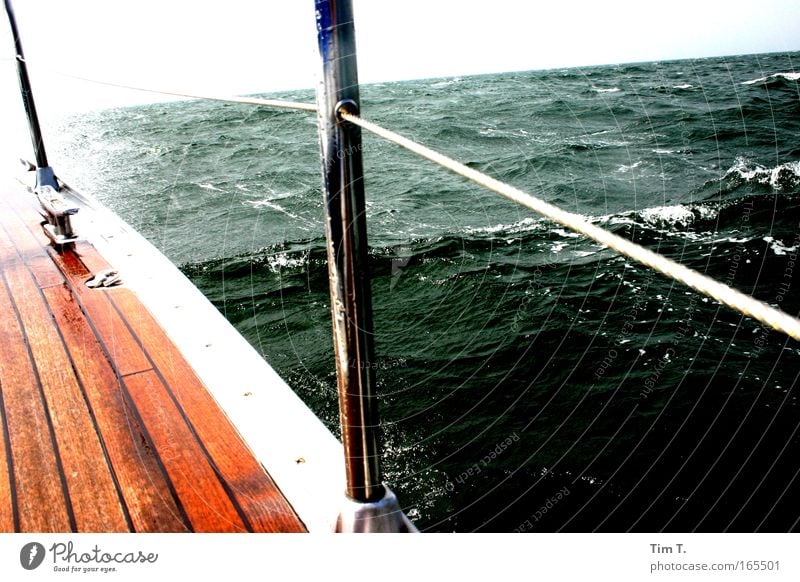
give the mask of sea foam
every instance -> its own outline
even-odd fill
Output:
[[[737,157],[732,167],[726,171],[723,179],[730,178],[739,179],[747,183],[756,183],[770,186],[777,191],[793,189],[800,185],[800,161],[787,162],[771,168],[750,162],[747,158]]]
[[[763,83],[768,81],[774,79],[782,78],[789,81],[796,81],[800,80],[800,73],[796,72],[783,72],[747,81],[740,83],[743,85],[753,85]]]

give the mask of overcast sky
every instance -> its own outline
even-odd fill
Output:
[[[354,0],[361,82],[612,63],[780,51],[800,50],[800,0],[611,0],[546,2],[507,0]],[[95,108],[161,98],[72,81],[52,71],[136,85],[186,91],[240,94],[314,86],[317,67],[313,0],[227,0],[223,2],[188,0],[18,0],[14,1],[42,117],[68,110]],[[0,122],[4,123],[19,101],[13,64],[13,47],[4,13],[0,25]]]

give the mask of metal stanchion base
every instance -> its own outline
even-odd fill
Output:
[[[385,496],[380,501],[364,503],[346,498],[337,519],[335,531],[339,533],[418,533],[417,529],[402,511],[395,495],[385,484]]]
[[[40,189],[46,186],[52,187],[55,192],[59,191],[58,183],[55,177],[54,170],[49,166],[35,168],[36,176],[36,189]]]

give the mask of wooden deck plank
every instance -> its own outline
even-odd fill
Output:
[[[8,436],[8,429],[5,418],[2,379],[0,379],[0,532],[9,532],[16,531],[18,517],[15,502],[15,493],[12,481],[13,475],[11,451]]]
[[[247,528],[191,431],[184,421],[180,412],[172,403],[162,383],[153,370],[125,378],[125,383],[153,441],[195,532],[245,532]]]
[[[4,266],[7,264],[19,263],[21,260],[17,253],[16,249],[13,243],[6,233],[4,228],[0,227],[0,266]]]
[[[3,384],[3,397],[14,469],[14,482],[20,530],[32,532],[67,532],[72,530],[65,492],[63,488],[54,444],[44,404],[26,347],[26,340],[15,313],[4,279],[0,285],[0,378]]]
[[[305,531],[300,520],[181,354],[131,291],[124,288],[90,290],[84,281],[109,264],[88,242],[56,251],[41,231],[33,196],[18,191],[3,200],[7,208],[0,216],[0,366],[0,531],[179,531]]]
[[[90,258],[85,262],[94,268],[87,268],[81,256],[72,250],[62,253],[53,248],[40,226],[41,218],[36,212],[36,204],[33,198],[18,195],[7,197],[12,210],[3,215],[2,223],[10,238],[42,288],[64,282],[66,275],[72,278],[76,292],[89,291],[82,283],[91,278],[94,273],[108,267],[108,263],[95,252],[88,252],[94,248],[86,242],[78,243],[77,247],[84,250]],[[96,310],[99,326],[110,331],[107,346],[122,376],[150,369],[149,363],[136,342],[131,337],[126,327],[117,316],[115,310],[108,308],[107,302],[95,300],[93,291],[84,298],[85,302],[106,306],[107,310]]]
[[[26,263],[37,284],[42,289],[58,285],[63,285],[65,281],[64,277],[60,271],[55,265],[50,257],[46,255],[30,257]]]
[[[129,512],[134,532],[177,532],[189,530],[182,513],[176,503],[173,492],[156,455],[149,437],[126,400],[123,386],[105,355],[101,345],[88,324],[72,294],[62,286],[43,290],[64,340],[84,387]]]
[[[5,199],[10,208],[5,208],[0,219],[4,228],[8,234],[9,239],[13,242],[20,256],[25,262],[36,257],[47,256],[43,246],[48,242],[42,230],[41,239],[31,232],[31,225],[41,231],[40,223],[42,219],[33,210],[29,209],[20,201],[18,196],[11,196]],[[20,218],[25,215],[26,219]]]
[[[78,532],[120,532],[129,530],[126,517],[115,482],[83,393],[52,317],[27,267],[19,266],[8,270],[5,275],[13,292],[21,320],[27,334],[30,352],[33,356],[54,428],[59,452]]]
[[[119,374],[125,376],[149,370],[151,366],[141,347],[117,312],[104,296],[105,290],[99,289],[89,289],[84,282],[90,278],[91,274],[78,256],[72,252],[59,252],[52,248],[48,250],[50,257],[69,280],[73,291],[80,300],[83,307],[90,315],[92,321],[111,357]]]
[[[42,288],[65,283],[65,279],[61,272],[49,257],[45,249],[18,217],[12,209],[3,213],[2,222],[2,228],[0,228],[0,252],[4,253],[6,265],[20,261],[27,265],[36,280],[37,284]]]
[[[145,350],[171,390],[176,402],[185,413],[189,422],[236,499],[250,519],[255,531],[272,531],[276,528],[284,532],[302,531],[300,523],[294,512],[268,475],[219,408],[217,403],[197,378],[191,367],[182,355],[165,336],[162,329],[147,310],[130,295],[114,293],[110,296],[142,342]]]
[[[74,252],[89,271],[93,273],[96,273],[112,267],[103,256],[99,254],[93,246],[85,242],[79,241],[74,246]]]

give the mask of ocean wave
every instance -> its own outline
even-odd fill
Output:
[[[532,216],[513,222],[444,232],[388,245],[371,247],[369,251],[370,272],[375,281],[395,277],[401,270],[412,269],[418,281],[437,285],[453,276],[473,273],[485,278],[487,269],[510,276],[546,266],[557,270],[560,266],[593,264],[613,259],[611,252],[581,235],[543,218]],[[646,246],[658,245],[662,252],[685,252],[688,244],[699,253],[702,246],[713,246],[719,252],[764,238],[774,255],[782,255],[797,252],[791,237],[763,238],[763,231],[742,229],[744,211],[749,217],[747,225],[757,225],[766,204],[771,218],[772,203],[760,194],[733,200],[664,205],[600,216],[582,216],[586,220]],[[326,244],[322,237],[297,241],[289,240],[242,254],[182,265],[181,269],[194,280],[213,286],[222,278],[227,282],[220,297],[246,299],[252,292],[253,279],[266,276],[259,288],[264,295],[280,294],[289,289],[324,289],[326,284]]]
[[[797,189],[800,185],[800,161],[787,162],[771,168],[750,161],[744,157],[737,157],[732,167],[728,169],[724,175],[723,180],[732,181],[734,186],[740,185],[738,183],[767,185],[777,191],[787,191]]]
[[[459,77],[455,77],[455,78],[447,80],[441,81],[436,82],[430,85],[430,87],[435,88],[445,87],[457,84],[463,80]]]
[[[653,227],[686,228],[698,221],[706,221],[715,219],[718,214],[718,209],[710,205],[673,205],[653,207],[645,209],[636,214],[644,223]]]
[[[770,244],[770,248],[775,254],[780,256],[785,255],[789,253],[795,254],[798,250],[799,245],[787,246],[781,240],[777,240],[771,236],[765,236],[762,240]]]
[[[779,72],[771,75],[747,81],[740,83],[743,85],[753,85],[768,84],[774,81],[786,81],[795,82],[800,81],[800,73],[796,72]]]
[[[309,263],[309,254],[305,253],[293,256],[288,253],[284,252],[282,253],[272,254],[265,257],[265,263],[271,272],[277,273],[284,269],[298,269],[305,268]]]
[[[506,235],[516,235],[534,232],[545,228],[541,218],[528,217],[511,224],[500,224],[484,227],[469,227],[465,228],[465,233],[471,235],[495,235],[499,234]]]
[[[621,89],[617,87],[607,88],[601,88],[593,86],[592,88],[595,92],[600,94],[611,93],[616,93],[621,91]]]
[[[299,216],[293,213],[281,206],[269,200],[263,200],[259,201],[246,201],[241,204],[247,205],[257,209],[266,208],[282,213],[291,218],[300,221],[308,222]]]
[[[583,215],[582,218],[594,224],[615,226],[628,225],[635,225],[659,231],[684,230],[694,226],[700,226],[704,229],[717,219],[721,210],[731,205],[736,206],[740,201],[730,202],[726,205],[715,202],[654,206],[640,210],[623,212],[600,216]],[[539,236],[546,232],[549,238],[555,236],[562,241],[577,238],[585,238],[581,234],[556,226],[546,219],[529,217],[511,224],[498,224],[490,227],[468,228],[464,232],[474,240],[485,238],[496,240],[512,239],[527,236]]]
[[[621,165],[617,168],[616,172],[621,173],[627,173],[639,167],[644,163],[640,160],[630,165]]]
[[[249,279],[253,277],[254,268],[265,267],[271,272],[276,273],[284,269],[306,269],[308,265],[325,265],[327,259],[325,243],[324,239],[309,239],[300,241],[287,242],[263,247],[247,252],[183,263],[179,267],[181,271],[191,277],[224,273],[226,279],[245,278]]]

